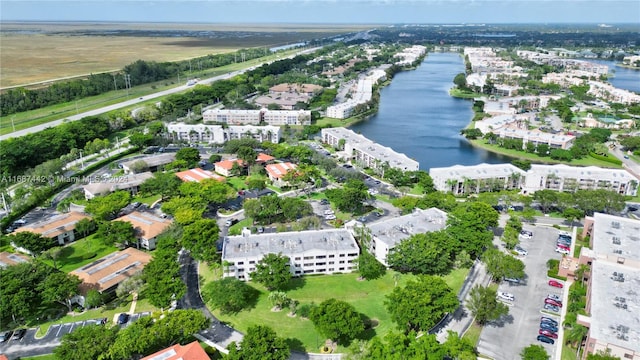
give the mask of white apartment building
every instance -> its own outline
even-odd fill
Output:
[[[339,149],[341,140],[344,140],[344,147],[340,149],[345,158],[364,168],[371,168],[375,169],[386,166],[404,171],[415,171],[419,170],[419,163],[403,154],[395,152],[393,149],[378,144],[346,128],[341,127],[339,128],[326,128],[321,130],[322,141]]]
[[[250,125],[236,126],[229,126],[225,127],[218,125],[195,124],[191,125],[182,123],[171,123],[167,125],[167,131],[172,138],[179,140],[185,140],[191,142],[201,142],[218,144],[222,144],[230,140],[251,137],[261,142],[268,141],[274,143],[280,142],[281,132],[280,127],[267,125],[265,126],[254,126]]]
[[[550,165],[532,164],[530,169],[525,176],[526,180],[523,185],[523,191],[530,193],[540,190],[547,189],[559,191],[568,191],[572,192],[581,189],[606,189],[614,191],[624,195],[635,196],[637,192],[639,181],[627,171],[623,169],[615,169],[595,167],[596,166],[582,167],[569,166],[564,164]]]
[[[311,112],[308,110],[269,110],[265,109],[257,110],[214,109],[209,109],[203,112],[203,123],[219,123],[233,125],[256,125],[263,123],[274,126],[291,125],[311,125]]]
[[[224,240],[222,252],[223,272],[223,277],[235,277],[241,280],[250,280],[250,275],[255,269],[256,264],[267,254],[272,253],[287,256],[290,260],[290,270],[293,276],[300,276],[308,274],[318,274],[349,273],[357,269],[355,261],[359,255],[359,248],[351,232],[345,229],[333,229],[310,231],[275,233],[252,234],[246,228],[241,236],[230,236]]]
[[[351,92],[352,97],[348,100],[342,103],[341,103],[327,107],[327,117],[342,119],[350,117],[356,107],[361,104],[364,104],[371,100],[374,81],[368,78],[359,79],[355,86]]]
[[[521,169],[510,164],[490,164],[482,163],[482,164],[470,166],[457,165],[449,167],[435,168],[430,168],[429,173],[433,180],[436,189],[443,192],[450,192],[456,195],[489,191],[519,189],[522,187],[526,173]]]
[[[371,237],[369,248],[370,253],[374,255],[376,259],[386,266],[388,266],[387,259],[390,250],[404,240],[413,235],[441,230],[446,227],[447,215],[446,213],[436,208],[424,209],[426,210],[417,209],[410,214],[385,220],[367,225],[370,231]]]
[[[617,88],[607,83],[600,82],[596,81],[589,81],[590,90],[587,93],[599,98],[610,101],[618,103],[627,104],[640,103],[640,95],[630,91],[622,89]]]

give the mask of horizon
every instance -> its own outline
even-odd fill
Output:
[[[361,25],[376,24],[381,25],[404,24],[610,24],[640,24],[640,2],[633,0],[455,0],[310,0],[303,1],[289,0],[198,0],[91,0],[87,1],[65,0],[2,0],[0,4],[0,22],[128,22],[139,23],[258,24],[353,24]]]

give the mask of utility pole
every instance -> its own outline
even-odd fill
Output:
[[[81,169],[81,170],[85,170],[84,169],[83,154],[81,149],[79,152],[80,152]]]
[[[127,90],[127,96],[129,96],[129,91],[131,87],[130,74],[126,74],[126,73],[122,76],[124,76],[125,84],[125,86]]]
[[[113,74],[114,86],[115,91],[119,90],[117,88],[117,83],[115,74]]]
[[[13,128],[13,132],[17,131],[15,130],[15,126],[14,121],[15,115],[11,117],[12,126]]]
[[[178,68],[178,83],[180,83],[180,71]]]

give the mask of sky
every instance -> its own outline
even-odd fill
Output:
[[[205,1],[179,0],[0,0],[0,21],[99,21],[213,23],[341,23],[345,24],[454,23],[620,23],[640,23],[640,0],[634,0],[250,0],[211,0]]]

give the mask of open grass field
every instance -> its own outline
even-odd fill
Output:
[[[370,319],[377,321],[377,325],[365,334],[366,339],[375,336],[382,337],[396,327],[384,306],[385,296],[393,290],[395,283],[393,276],[394,271],[388,271],[384,277],[370,281],[358,281],[357,273],[311,276],[294,279],[286,292],[289,298],[299,300],[299,306],[313,303],[318,304],[326,299],[333,298],[345,301],[351,304]],[[214,311],[215,315],[223,321],[229,322],[231,326],[244,333],[250,325],[261,324],[269,326],[276,331],[278,335],[287,339],[290,346],[295,349],[317,352],[326,339],[316,331],[312,322],[298,316],[292,317],[288,316],[288,309],[278,312],[271,312],[272,304],[267,300],[268,293],[260,284],[248,283],[260,291],[260,295],[254,308],[234,315],[223,315],[218,311]],[[461,287],[468,270],[463,269],[454,271],[449,275],[445,277],[445,281],[457,292]],[[398,286],[403,286],[413,275],[402,275],[398,282]],[[344,348],[339,347],[338,352],[345,352]]]
[[[372,26],[281,24],[256,25],[248,24],[227,25],[223,24],[133,23],[13,23],[3,23],[0,33],[0,62],[2,66],[2,76],[0,88],[34,83],[69,77],[81,76],[93,73],[117,70],[139,59],[158,61],[175,61],[251,47],[271,47],[371,28]]]
[[[70,272],[82,266],[92,262],[118,249],[114,246],[107,246],[102,243],[102,241],[94,234],[87,237],[62,248],[60,257],[56,260],[56,264],[60,270],[66,273]],[[43,260],[50,265],[53,266],[53,260]]]

